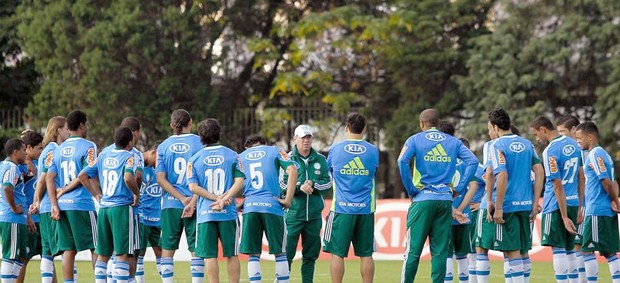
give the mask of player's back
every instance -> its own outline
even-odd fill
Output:
[[[327,160],[328,168],[332,173],[334,188],[334,197],[331,210],[339,213],[356,214],[368,214],[375,212],[376,200],[376,194],[375,177],[379,164],[379,152],[377,147],[370,143],[364,140],[359,140],[349,139],[333,145],[329,152]]]
[[[211,193],[219,196],[225,193],[230,189],[234,182],[235,176],[239,176],[241,169],[239,166],[239,158],[236,152],[225,146],[218,145],[203,148],[191,158],[192,171],[188,171],[188,182],[197,184]],[[197,205],[197,218],[198,223],[210,221],[225,221],[237,219],[237,213],[235,199],[233,198],[231,204],[220,211],[213,210],[210,206],[214,201],[205,198],[199,197]]]
[[[103,196],[100,202],[100,207],[104,208],[109,207],[113,207],[132,204],[133,200],[133,194],[125,182],[124,175],[127,172],[134,174],[135,172],[134,154],[130,151],[119,149],[113,149],[100,155],[97,162],[94,166],[96,166]],[[86,169],[88,172],[89,168]]]
[[[550,142],[543,152],[543,158],[546,178],[543,202],[543,213],[549,213],[559,209],[553,183],[555,179],[560,178],[565,194],[567,206],[579,206],[578,189],[578,171],[579,167],[582,163],[581,156],[581,152],[577,143],[572,139],[565,136],[559,136]]]
[[[95,162],[97,149],[95,143],[79,137],[71,137],[55,149],[53,156],[52,164],[48,170],[57,174],[57,188],[67,186],[71,181],[75,180],[82,169],[90,164]],[[68,193],[62,195],[58,200],[58,205],[61,210],[75,210],[90,211],[95,210],[95,208],[92,196],[81,184],[76,189]]]
[[[283,215],[282,206],[274,197],[280,197],[279,176],[279,168],[286,169],[279,161],[290,162],[287,153],[275,146],[259,145],[245,150],[240,155],[244,174],[246,176],[243,195],[246,197],[243,214],[251,212],[268,213],[279,215]]]
[[[14,202],[15,206],[21,205],[25,212],[29,209],[26,207],[24,191],[24,184],[23,173],[18,165],[9,160],[5,160],[0,163],[0,175],[2,178],[0,193],[0,222],[5,222],[26,224],[26,213],[18,214],[14,213],[7,201],[4,189],[5,186],[9,186],[13,187]]]
[[[25,199],[25,207],[30,207],[34,200],[35,191],[38,180],[37,176],[27,176],[28,172],[27,165],[24,174],[24,183],[23,192]],[[39,215],[34,213],[31,217],[35,223],[39,223]],[[39,167],[38,164],[38,160],[32,160],[33,165],[37,168]],[[38,175],[38,169],[37,170]]]
[[[193,195],[189,189],[186,180],[187,166],[191,157],[203,147],[198,136],[193,134],[172,135],[159,145],[157,149],[157,158],[156,173],[165,172],[168,180],[174,187],[178,191],[185,196],[189,197]],[[162,205],[162,209],[171,208],[184,208],[183,203],[168,193],[164,191]]]
[[[37,182],[46,182],[40,178],[43,173],[47,173],[48,168],[52,165],[54,151],[58,146],[58,144],[54,142],[49,142],[42,151],[38,160],[37,173]],[[39,213],[47,213],[51,212],[51,203],[48,195],[46,190],[44,190],[43,195],[40,202]],[[59,181],[60,179],[56,178],[56,185],[60,187]]]
[[[452,180],[452,186],[455,187],[459,184],[466,168],[466,164],[462,160],[458,159],[457,160],[456,168],[454,176]],[[458,196],[453,200],[453,207],[458,208],[464,199],[465,195],[469,189],[469,186],[465,186],[465,190],[458,192]],[[466,217],[470,218],[470,209],[468,204],[463,211],[463,213]],[[462,224],[457,221],[453,219],[453,225],[457,225]]]
[[[162,189],[156,181],[155,168],[146,165],[143,170],[143,174],[140,195],[139,213],[141,222],[150,226],[160,226],[161,208]]]
[[[513,134],[508,134],[499,138],[493,143],[490,153],[492,155],[494,174],[498,174],[504,167],[508,177],[508,181],[503,208],[504,212],[527,211],[531,210],[533,199],[533,189],[530,177],[534,160],[538,160],[534,150],[533,144],[528,140]]]
[[[615,179],[614,165],[613,160],[606,150],[597,145],[596,147],[589,151],[587,154],[586,160],[584,160],[584,171],[586,179],[585,194],[585,201],[586,215],[591,216],[614,216],[616,213],[611,210],[611,199],[609,195],[604,189],[601,180],[608,178],[613,182]]]

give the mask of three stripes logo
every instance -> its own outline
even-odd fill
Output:
[[[348,164],[344,165],[342,169],[340,169],[340,173],[344,175],[352,175],[367,176],[370,174],[369,170],[366,170],[364,166],[360,157],[355,157],[355,158],[348,163]]]
[[[441,144],[437,144],[424,156],[424,160],[428,162],[440,162],[444,163],[451,162],[451,157],[447,154],[445,150]]]

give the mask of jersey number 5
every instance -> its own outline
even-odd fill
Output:
[[[261,163],[253,163],[249,165],[250,173],[251,183],[254,188],[259,190],[263,188],[264,183],[263,176],[262,172],[260,171]]]

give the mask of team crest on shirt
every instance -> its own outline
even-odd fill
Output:
[[[45,159],[45,162],[44,163],[46,167],[50,167],[52,165],[53,155],[53,151],[49,151]]]
[[[134,165],[134,159],[135,158],[131,157],[127,159],[127,164],[129,167],[133,167]]]
[[[193,175],[192,168],[193,170],[193,164],[190,160],[187,165],[187,169],[186,176],[188,179],[192,177]]]
[[[605,172],[607,171],[606,168],[603,158],[599,156],[599,157],[596,158],[598,165],[599,169],[600,167],[600,172]]]
[[[556,159],[553,157],[549,157],[549,161],[550,169],[551,173],[556,173],[558,172],[558,168]]]
[[[502,152],[498,150],[498,158],[499,164],[501,164],[505,165],[506,163],[505,157],[503,153],[504,152]]]
[[[95,154],[95,149],[91,147],[91,148],[88,149],[87,156],[87,162],[89,165],[93,165],[96,161]]]
[[[314,163],[314,165],[313,165],[316,170],[319,170],[321,167],[320,163]]]

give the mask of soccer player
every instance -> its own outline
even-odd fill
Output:
[[[80,185],[75,188],[68,187],[77,177],[81,170],[89,164],[94,163],[96,158],[97,148],[94,143],[85,139],[88,130],[87,117],[85,113],[79,110],[74,110],[67,115],[66,122],[71,136],[54,150],[52,162],[48,169],[46,176],[47,191],[51,204],[51,218],[57,221],[57,251],[62,251],[63,257],[62,261],[64,282],[69,283],[74,283],[74,266],[76,253],[85,250],[90,250],[94,261],[97,255],[93,253],[96,243],[96,216],[93,198],[101,200],[101,193],[96,187],[92,192]]]
[[[404,145],[399,158],[399,169],[402,182],[412,202],[407,218],[407,247],[402,269],[401,282],[413,282],[416,276],[420,255],[427,237],[429,237],[432,257],[432,265],[431,276],[434,283],[444,282],[446,273],[446,262],[449,250],[448,244],[451,232],[452,217],[464,223],[464,215],[457,210],[452,208],[453,193],[464,192],[475,172],[478,161],[471,151],[465,147],[461,141],[436,129],[439,122],[439,113],[434,109],[427,109],[422,111],[419,117],[421,132],[408,138]],[[463,160],[466,167],[458,185],[454,189],[451,183],[456,171],[457,159]],[[411,161],[415,157],[415,179],[412,178]]]
[[[56,230],[51,218],[51,203],[47,193],[45,180],[48,169],[52,162],[53,158],[53,153],[57,146],[66,140],[70,136],[65,117],[57,116],[50,119],[46,128],[46,132],[42,143],[44,147],[37,162],[37,180],[33,203],[30,208],[29,214],[39,214],[41,242],[41,260],[40,267],[42,283],[50,283],[56,280],[53,258],[58,252],[56,246]]]
[[[572,139],[559,134],[550,120],[543,116],[538,116],[530,124],[530,130],[535,135],[538,142],[547,146],[542,155],[546,178],[545,189],[543,200],[542,246],[552,246],[554,268],[557,282],[574,282],[578,280],[577,264],[576,260],[569,260],[567,253],[570,252],[574,254],[573,250],[576,231],[576,227],[579,223],[578,215],[583,203],[583,187],[577,184],[584,185],[578,179],[583,177],[582,159],[578,144]]]
[[[542,189],[543,171],[542,167],[531,142],[511,132],[510,127],[511,123],[509,115],[503,109],[499,108],[489,112],[489,122],[499,137],[491,146],[490,152],[494,177],[496,184],[496,190],[493,199],[488,199],[488,215],[492,215],[496,226],[495,237],[492,249],[502,251],[509,262],[509,274],[513,283],[525,282],[524,272],[525,268],[522,258],[527,255],[531,245],[531,236],[530,219],[534,219],[538,212],[538,202]],[[536,185],[532,189],[531,170],[535,172]]]
[[[235,196],[243,189],[245,176],[243,173],[238,154],[230,148],[219,145],[221,127],[218,121],[210,118],[201,122],[198,127],[198,133],[205,147],[199,151],[190,159],[187,176],[190,190],[198,196],[197,209],[197,223],[196,256],[206,259],[207,276],[210,282],[219,282],[218,249],[218,239],[222,242],[222,254],[227,260],[228,281],[239,283],[240,271],[240,265],[238,257],[238,252],[240,229],[235,200]]]
[[[134,210],[131,206],[136,206],[139,195],[139,187],[136,181],[135,174],[136,166],[135,161],[135,154],[131,152],[133,145],[133,137],[131,129],[123,127],[116,130],[114,134],[115,149],[109,150],[101,154],[95,163],[92,163],[81,172],[78,177],[84,187],[91,186],[90,179],[99,178],[103,195],[100,201],[99,216],[97,220],[97,244],[96,251],[98,258],[95,267],[95,283],[107,283],[107,263],[111,255],[115,253],[115,263],[114,280],[118,283],[127,283],[130,277],[129,264],[129,254],[135,252],[137,243],[134,227],[135,223]]]
[[[576,135],[577,141],[581,148],[588,151],[587,156],[584,161],[584,171],[586,179],[585,196],[585,217],[583,235],[582,250],[586,274],[588,282],[598,282],[598,265],[594,252],[597,251],[607,259],[613,283],[620,283],[620,262],[616,254],[620,249],[619,244],[620,240],[619,235],[617,210],[620,206],[617,188],[615,181],[614,164],[610,155],[598,144],[599,140],[598,128],[593,122],[584,122],[577,127]]]
[[[579,210],[578,219],[579,224],[575,238],[575,243],[573,252],[569,251],[567,252],[568,260],[576,263],[578,269],[579,283],[586,283],[587,281],[585,270],[585,265],[581,251],[581,247],[583,230],[583,221],[585,206],[585,202],[584,202],[580,211]],[[579,120],[573,115],[565,115],[556,120],[556,128],[559,133],[572,139],[576,140],[575,134],[577,126],[580,124]],[[585,177],[579,179],[579,186],[585,188]],[[581,150],[582,161],[585,160],[585,155],[586,151]],[[570,272],[574,274],[574,271]]]
[[[145,166],[143,170],[142,183],[140,194],[139,214],[140,220],[140,235],[141,249],[139,254],[136,272],[136,281],[139,283],[144,283],[144,256],[146,252],[146,248],[150,245],[155,255],[158,274],[161,272],[161,262],[162,250],[160,244],[160,240],[161,226],[160,222],[161,214],[161,206],[162,190],[156,181],[155,169],[157,157],[157,148],[160,144],[156,142],[148,151],[144,153],[144,162]]]
[[[0,269],[0,274],[2,283],[11,283],[15,281],[20,273],[23,263],[26,259],[26,242],[28,237],[27,216],[24,212],[24,208],[26,204],[26,197],[23,190],[24,182],[23,173],[19,166],[25,162],[27,156],[26,151],[26,147],[21,139],[10,139],[5,143],[4,148],[7,159],[0,164],[0,175],[2,178],[2,189],[0,192],[0,233],[2,249],[2,263]]]
[[[296,251],[300,235],[302,239],[302,261],[301,270],[302,282],[313,282],[315,263],[320,253],[321,245],[320,233],[322,226],[321,213],[324,207],[323,194],[333,186],[328,170],[326,158],[312,148],[313,134],[309,126],[300,124],[294,131],[294,144],[293,151],[289,153],[290,159],[299,165],[298,174],[298,180],[292,205],[286,213],[287,239],[287,254],[290,271]],[[288,176],[284,174],[279,186],[285,191]]]
[[[283,208],[289,208],[292,202],[297,181],[297,169],[295,163],[290,160],[286,152],[274,146],[266,146],[266,140],[261,136],[249,136],[245,143],[246,150],[240,154],[242,170],[246,177],[243,194],[246,198],[243,204],[243,224],[240,252],[249,255],[248,270],[249,279],[250,283],[262,282],[262,273],[260,265],[260,256],[262,249],[263,232],[266,235],[269,247],[269,253],[275,255],[276,263],[275,270],[277,283],[289,283],[289,271],[286,252],[286,226],[284,222],[284,215]],[[285,199],[280,198],[279,169],[284,169],[289,176],[287,184],[287,191]]]
[[[160,244],[162,248],[161,275],[163,283],[169,283],[173,282],[174,271],[173,256],[178,247],[181,235],[184,229],[189,250],[192,254],[191,269],[193,283],[204,281],[204,259],[194,256],[196,229],[196,217],[195,210],[196,198],[187,185],[186,178],[189,159],[203,147],[198,136],[191,133],[192,119],[189,112],[183,109],[177,109],[172,113],[170,126],[173,130],[174,134],[161,143],[157,149],[156,176],[157,182],[164,191],[162,203],[161,222],[161,235]]]
[[[23,141],[26,146],[26,151],[27,155],[26,162],[30,168],[26,169],[27,172],[24,172],[24,186],[23,188],[26,202],[24,208],[30,207],[34,200],[35,187],[37,171],[37,163],[43,148],[42,142],[43,140],[43,136],[37,132],[30,130],[23,133],[22,138]],[[39,232],[39,220],[38,215],[27,215],[28,238],[26,242],[26,251],[24,264],[16,281],[20,283],[24,281],[27,266],[30,259],[36,255],[41,254],[41,240]]]

